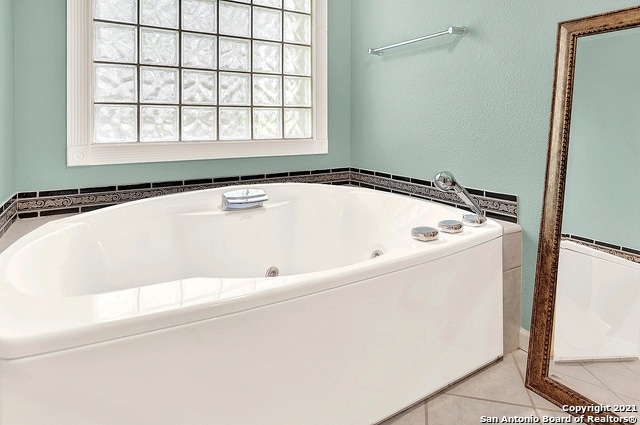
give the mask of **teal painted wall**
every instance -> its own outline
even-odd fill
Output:
[[[13,0],[0,0],[0,204],[2,204],[15,193],[14,144],[14,53]]]
[[[640,250],[640,227],[637,223],[640,210],[640,110],[640,27],[627,30],[581,38],[577,45],[566,186],[562,228],[563,232]]]
[[[15,105],[15,176],[17,191],[26,191],[181,179],[276,172],[280,171],[314,169],[348,166],[350,162],[350,8],[343,0],[329,0],[329,153],[325,155],[180,162],[84,167],[66,167],[66,0],[15,0]],[[1,0],[10,4],[11,0]]]
[[[561,21],[636,5],[637,1],[606,0],[587,3],[581,0],[518,2],[463,0],[459,1],[385,0],[352,0],[352,115],[351,162],[353,166],[430,179],[440,170],[451,170],[463,185],[519,195],[520,221],[523,228],[523,289],[522,326],[529,329],[548,138],[551,99],[553,86],[557,23]],[[367,55],[367,49],[444,30],[451,25],[469,27],[469,32],[464,38],[442,37],[391,51],[381,57]]]

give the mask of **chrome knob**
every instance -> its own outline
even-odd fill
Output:
[[[415,239],[420,241],[425,242],[433,241],[438,239],[438,230],[434,228],[426,226],[420,227],[414,227],[411,231],[411,236]]]
[[[439,230],[445,233],[459,233],[463,231],[463,223],[457,220],[443,220],[438,223],[438,226]]]
[[[478,227],[482,226],[486,223],[487,219],[485,216],[476,214],[464,214],[463,217],[463,221],[466,225],[474,227]]]

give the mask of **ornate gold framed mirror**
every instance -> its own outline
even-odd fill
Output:
[[[637,220],[640,208],[640,57],[640,6],[558,23],[555,75],[544,195],[538,253],[526,380],[526,386],[557,405],[571,407],[606,406],[586,409],[584,416],[600,423],[615,416],[638,416],[640,393],[640,359],[640,273],[640,244],[640,225]],[[614,361],[638,374],[636,387],[629,387],[616,398],[608,399],[598,391],[590,392],[553,371],[556,366],[576,367],[588,363],[605,370]],[[603,264],[623,267],[619,275],[617,270],[600,273],[597,282],[594,262],[566,271],[573,263],[564,253],[563,243],[572,243],[596,254]],[[599,311],[585,311],[580,302]],[[561,303],[561,295],[571,301],[569,305]],[[613,339],[620,343],[616,348],[610,348]],[[627,223],[614,231],[618,222]],[[566,320],[575,321],[571,330]]]

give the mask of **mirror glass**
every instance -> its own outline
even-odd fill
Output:
[[[627,404],[640,406],[640,27],[580,37],[576,43],[565,189],[558,266],[552,355],[549,376],[599,403],[610,405]]]

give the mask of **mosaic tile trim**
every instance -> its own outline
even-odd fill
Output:
[[[569,240],[578,244],[603,252],[640,264],[640,251],[630,248],[594,240],[570,234],[562,234],[562,240]]]
[[[283,173],[187,180],[87,188],[19,193],[17,201],[18,218],[22,219],[53,215],[85,212],[117,204],[153,197],[190,191],[244,184],[257,184],[291,182],[335,184],[349,184],[350,173],[348,168],[335,169],[287,172]]]
[[[436,202],[442,203],[464,209],[468,211],[470,210],[456,194],[442,192],[435,188],[431,181],[367,170],[351,168],[351,183],[358,186],[388,191],[425,199]],[[467,188],[468,192],[477,200],[479,204],[486,212],[488,217],[518,223],[518,211],[517,196],[475,189]]]
[[[17,220],[17,211],[18,213],[17,204],[17,195],[15,195],[0,206],[0,237],[2,237],[13,223]]]
[[[454,206],[468,210],[467,206],[454,194],[441,192],[434,188],[432,182],[404,176],[363,169],[344,167],[331,169],[307,170],[265,174],[157,182],[148,183],[27,192],[19,192],[4,204],[0,210],[0,235],[1,237],[15,220],[55,215],[80,213],[126,202],[164,195],[197,190],[244,184],[258,184],[291,182],[351,185],[416,197]],[[489,217],[517,223],[518,219],[517,196],[467,188],[476,199]]]

